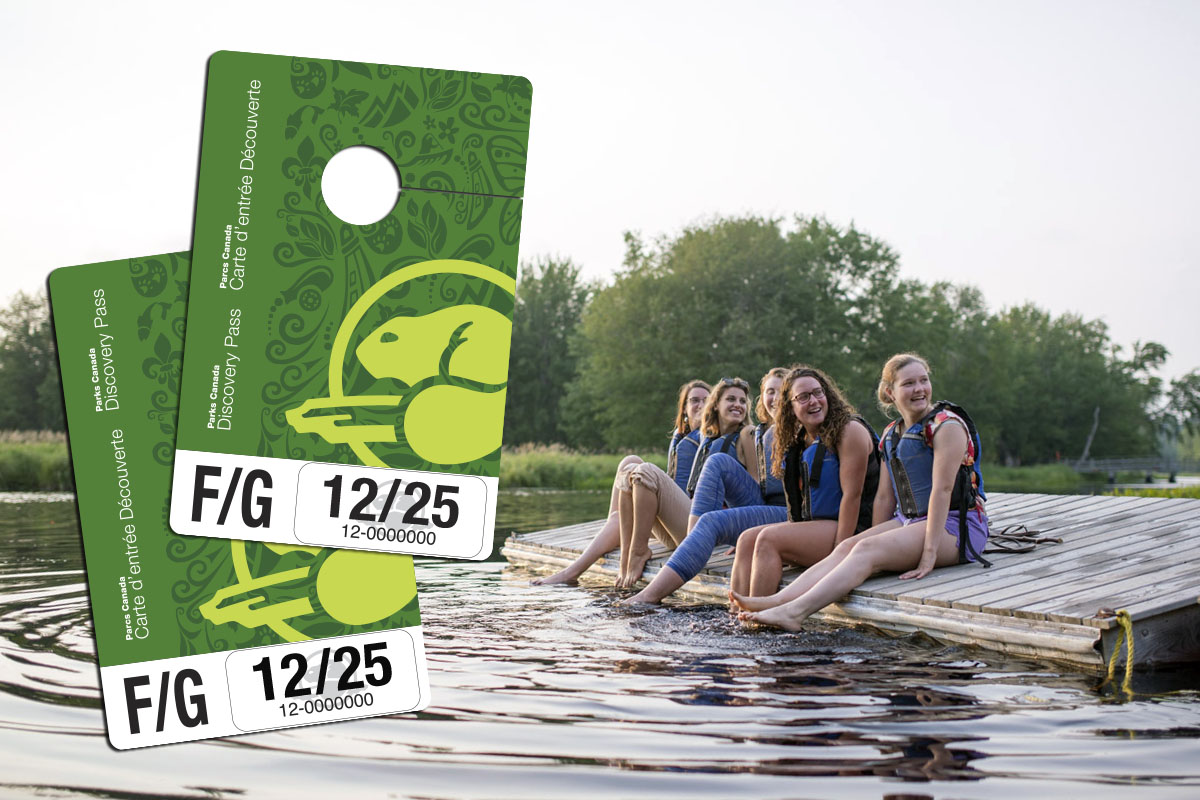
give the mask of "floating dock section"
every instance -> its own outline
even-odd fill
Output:
[[[920,631],[936,639],[1064,663],[1089,671],[1103,671],[1114,649],[1118,650],[1116,666],[1123,667],[1127,645],[1119,637],[1128,628],[1113,612],[1126,611],[1134,636],[1134,667],[1200,660],[1200,500],[1181,499],[992,493],[987,506],[993,532],[1018,523],[1044,536],[1062,538],[1062,544],[1044,543],[1029,553],[988,553],[992,568],[971,564],[943,567],[919,581],[900,581],[895,574],[875,576],[845,598],[813,617],[823,622],[840,625],[865,625],[896,633]],[[556,529],[510,536],[501,551],[512,564],[555,571],[571,563],[603,525],[603,520]],[[704,570],[675,595],[725,604],[732,555],[714,555]],[[588,576],[615,578],[619,570],[616,550],[592,566]],[[654,556],[642,576],[649,580],[662,566],[669,551],[653,541]],[[794,569],[784,573],[784,584],[800,573]]]

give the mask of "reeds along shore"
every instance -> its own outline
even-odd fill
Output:
[[[572,451],[561,445],[525,445],[502,451],[500,470],[500,487],[505,488],[542,488],[584,490],[610,490],[618,464],[625,454],[586,454]],[[665,469],[666,465],[666,453],[643,453],[638,456]]]
[[[500,478],[501,488],[533,488],[571,490],[610,490],[615,469],[625,454],[591,454],[575,452],[557,444],[553,445],[526,445],[502,451]],[[2,431],[0,435],[0,491],[70,491],[74,489],[65,434],[51,431]],[[986,486],[990,491],[1067,493],[1076,492],[1081,485],[1104,482],[1105,476],[1080,475],[1065,464],[1015,467],[986,465]],[[1109,493],[1148,496],[1200,498],[1200,487],[1159,487],[1115,490]],[[638,453],[644,459],[665,468],[666,453]],[[1139,482],[1144,476],[1131,473],[1127,478],[1129,482]]]
[[[74,487],[65,434],[57,431],[0,431],[0,491],[72,491]]]

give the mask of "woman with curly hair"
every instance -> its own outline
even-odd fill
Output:
[[[620,588],[631,587],[640,579],[651,553],[648,543],[651,534],[672,548],[678,546],[686,536],[691,502],[690,495],[654,464],[644,462],[635,466],[629,476],[631,492],[619,498],[618,506],[622,555],[621,574],[616,585]],[[719,453],[734,452],[748,469],[753,463],[753,431],[747,427],[749,384],[741,378],[722,378],[706,402],[701,421],[702,442],[696,457],[698,463]],[[697,474],[698,466],[693,462],[692,473]]]
[[[776,424],[776,440],[780,443],[770,467],[773,474],[782,479],[788,502],[788,522],[747,529],[739,538],[730,582],[731,599],[739,595],[764,596],[777,591],[784,561],[808,567],[829,555],[834,546],[872,525],[872,508],[879,478],[878,440],[873,430],[845,398],[835,382],[821,370],[805,365],[797,365],[787,374]]]
[[[679,390],[676,415],[668,452],[667,475],[682,491],[686,485],[699,446],[702,412],[711,391],[709,384],[701,380],[692,380],[682,385]],[[594,563],[621,544],[618,506],[622,496],[628,496],[631,491],[629,478],[633,468],[645,462],[637,455],[628,455],[619,464],[611,489],[609,514],[605,524],[585,550],[566,568],[550,576],[533,579],[532,585],[548,585],[573,582]]]
[[[943,402],[934,402],[928,363],[916,354],[904,353],[893,356],[884,366],[877,393],[884,412],[898,411],[902,419],[891,422],[881,438],[882,459],[887,468],[881,472],[874,508],[872,528],[837,545],[830,555],[810,568],[785,589],[768,597],[735,597],[742,620],[778,626],[795,632],[810,615],[849,593],[876,572],[899,571],[901,580],[918,580],[936,567],[969,561],[981,561],[988,534],[988,522],[982,506],[985,498],[979,463],[979,440],[972,423],[962,410]]]

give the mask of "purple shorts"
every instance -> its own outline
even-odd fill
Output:
[[[967,531],[970,547],[960,550],[964,555],[967,561],[977,561],[973,554],[983,554],[989,533],[987,514],[978,509],[972,509],[967,512]],[[953,509],[947,516],[945,531],[956,538],[956,543],[959,537],[959,513]],[[925,521],[928,515],[909,519],[898,510],[894,518],[903,525],[907,525]]]

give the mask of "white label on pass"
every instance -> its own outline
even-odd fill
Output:
[[[176,452],[170,513],[171,529],[182,534],[478,560],[490,556],[498,485],[498,478],[180,450]]]
[[[222,736],[239,732],[232,721],[224,673],[225,653],[211,653],[100,668],[100,674],[109,742],[118,750]]]
[[[420,710],[429,704],[429,688],[420,626],[408,628],[127,664],[100,667],[108,738],[116,749],[127,749],[333,721]]]
[[[422,687],[417,679],[418,661],[413,638],[403,629],[255,648],[229,654],[226,667],[233,721],[241,731],[254,731],[413,710],[421,705]]]
[[[495,501],[495,478],[319,463],[310,463],[300,469],[295,522],[296,539],[305,544],[474,559],[489,556]]]

